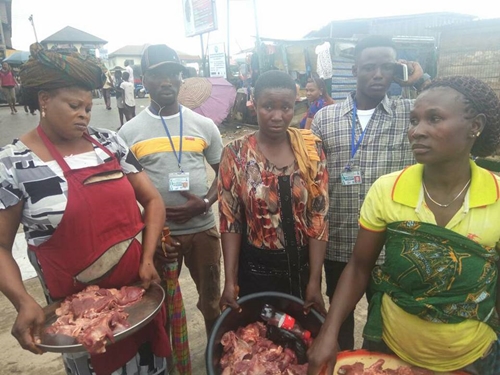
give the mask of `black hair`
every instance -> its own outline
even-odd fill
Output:
[[[476,78],[467,76],[452,76],[441,78],[433,81],[423,91],[441,87],[451,88],[463,95],[464,112],[470,120],[481,113],[486,117],[484,128],[472,147],[471,152],[472,156],[484,157],[492,155],[496,152],[500,144],[500,101],[498,97],[491,87],[484,82]]]
[[[263,91],[267,89],[288,89],[296,93],[297,89],[295,81],[287,74],[281,71],[277,70],[272,70],[264,73],[260,75],[255,84],[253,96],[255,101],[256,101]]]
[[[129,72],[124,72],[122,73],[122,77],[126,82],[130,77],[130,76]]]
[[[391,48],[396,52],[396,47],[391,37],[378,35],[372,35],[366,37],[357,42],[354,52],[354,55],[356,60],[358,59],[362,51],[368,48],[381,47],[387,47]]]
[[[310,78],[307,79],[307,83],[314,83],[322,93],[323,95],[327,92],[325,83],[323,79],[319,77],[316,73],[312,73],[310,77]]]

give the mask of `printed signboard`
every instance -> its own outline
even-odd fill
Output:
[[[217,44],[209,44],[208,48],[208,52],[210,73],[210,77],[221,77],[226,78],[226,56],[224,47],[224,43],[219,43]]]
[[[185,35],[189,37],[217,30],[217,18],[215,0],[182,0],[182,5],[184,17]]]

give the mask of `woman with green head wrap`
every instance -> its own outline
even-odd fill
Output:
[[[12,332],[23,348],[37,354],[43,353],[39,345],[43,339],[44,314],[41,307],[25,290],[18,267],[12,256],[12,246],[19,225],[23,224],[28,247],[28,256],[38,274],[48,302],[59,300],[82,290],[89,285],[97,285],[103,288],[115,288],[140,283],[145,289],[160,279],[153,265],[153,256],[166,218],[161,197],[150,181],[137,160],[124,143],[113,131],[89,127],[92,107],[92,90],[100,88],[105,80],[102,67],[95,59],[77,54],[67,55],[45,50],[38,44],[32,44],[31,58],[21,69],[21,79],[26,90],[27,102],[31,109],[39,109],[41,114],[39,126],[0,150],[0,289],[14,305],[18,313]],[[145,365],[147,374],[164,374],[166,367],[166,358],[170,353],[169,341],[165,331],[164,313],[159,313],[153,321],[135,334],[107,347],[94,348],[90,351],[63,356],[65,368],[69,374],[142,374]],[[140,213],[137,201],[144,207],[144,215]]]
[[[102,87],[105,81],[105,77],[104,73],[105,69],[98,60],[91,56],[85,56],[78,54],[65,55],[54,51],[46,51],[40,44],[36,43],[31,45],[30,50],[31,57],[26,63],[21,66],[20,75],[24,86],[29,92],[30,102],[28,103],[38,109],[38,101],[37,94],[41,91],[51,91],[63,88],[74,87],[78,87],[89,91]]]

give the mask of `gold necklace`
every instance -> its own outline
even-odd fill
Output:
[[[463,188],[453,200],[447,204],[443,204],[439,203],[432,198],[427,190],[425,183],[422,181],[423,188],[426,195],[433,203],[440,207],[446,208],[448,207],[459,198],[469,185],[471,181],[471,179],[469,179],[465,186]]]

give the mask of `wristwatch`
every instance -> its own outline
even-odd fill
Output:
[[[206,198],[203,199],[203,200],[205,203],[205,212],[204,210],[203,215],[206,215],[208,213],[210,206],[210,201]]]
[[[416,81],[413,85],[413,86],[416,90],[420,92],[426,82],[430,81],[431,79],[430,75],[426,73],[424,73],[421,78]]]

